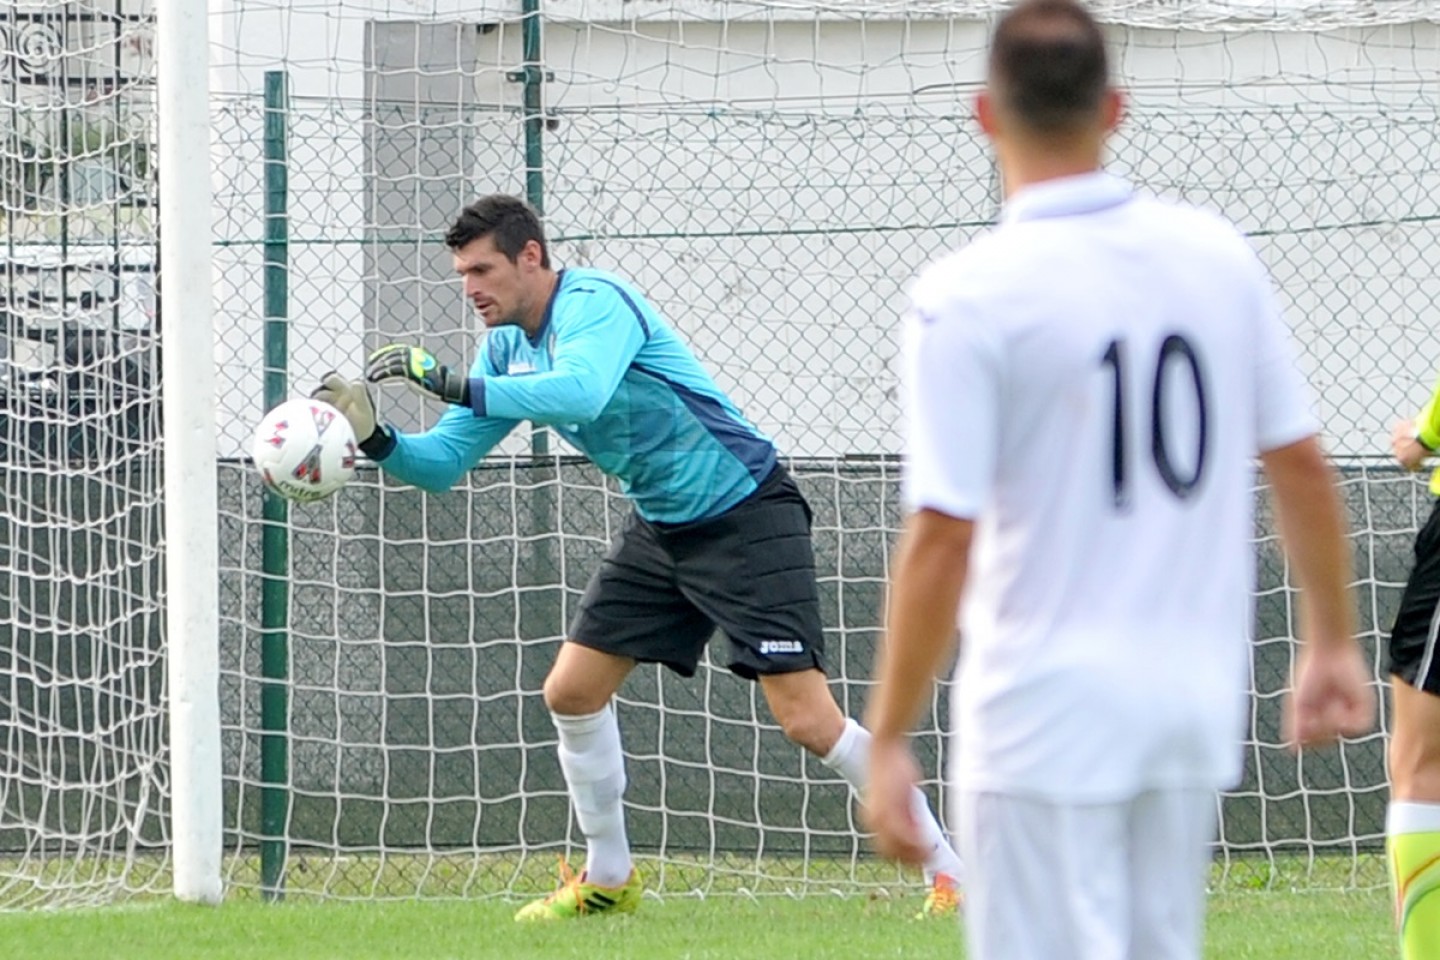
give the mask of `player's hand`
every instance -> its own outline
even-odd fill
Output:
[[[349,421],[359,444],[363,446],[377,434],[378,424],[373,403],[363,382],[347,380],[337,372],[332,371],[323,377],[321,385],[311,393],[311,397],[331,404]]]
[[[874,739],[871,745],[868,786],[863,798],[862,819],[874,836],[875,849],[884,857],[910,864],[923,864],[931,850],[924,840],[915,812],[913,796],[921,772],[907,743],[899,739]]]
[[[1302,648],[1295,672],[1293,691],[1286,702],[1283,721],[1286,740],[1294,747],[1325,746],[1340,738],[1358,736],[1372,729],[1376,714],[1375,696],[1370,673],[1358,644],[1352,641],[1324,645],[1308,641]]]
[[[367,361],[365,376],[369,382],[378,384],[390,381],[402,381],[417,387],[426,394],[451,404],[469,405],[469,379],[461,372],[454,371],[442,364],[427,350],[421,347],[402,344],[390,344],[372,353]]]
[[[1427,458],[1431,456],[1432,451],[1423,445],[1415,436],[1415,423],[1409,420],[1402,420],[1395,423],[1392,429],[1391,445],[1392,453],[1400,465],[1409,472],[1419,470]]]

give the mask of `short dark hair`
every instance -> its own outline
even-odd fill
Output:
[[[445,242],[448,248],[455,251],[482,237],[492,236],[496,248],[513,264],[529,241],[536,241],[541,247],[541,267],[550,268],[548,247],[540,220],[534,209],[521,198],[503,194],[494,194],[482,197],[464,208],[445,236]]]
[[[1000,105],[1026,127],[1037,133],[1068,133],[1086,124],[1100,109],[1109,84],[1109,64],[1103,32],[1093,17],[1078,0],[1023,0],[1000,18],[991,41],[988,65],[989,86]]]

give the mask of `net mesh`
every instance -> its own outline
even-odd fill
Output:
[[[777,439],[816,509],[816,544],[834,692],[849,715],[861,712],[869,682],[889,545],[899,524],[894,321],[906,279],[925,261],[984,230],[998,210],[997,172],[968,115],[994,4],[910,2],[847,4],[554,1],[543,9],[543,62],[526,72],[525,22],[510,6],[215,0],[212,80],[221,538],[222,698],[227,879],[233,891],[258,890],[265,841],[286,845],[290,892],[341,897],[517,895],[546,888],[555,855],[577,847],[540,685],[586,581],[625,513],[616,489],[565,451],[538,456],[525,427],[449,494],[426,496],[367,472],[331,502],[289,509],[288,764],[279,832],[262,817],[262,497],[242,455],[263,408],[266,246],[266,115],[284,117],[289,392],[303,393],[330,368],[355,373],[367,348],[401,338],[467,363],[478,341],[439,238],[461,205],[482,192],[532,192],[542,203],[559,263],[606,267],[632,279],[687,339],[743,411]],[[6,493],[0,516],[0,732],[0,905],[58,902],[153,889],[165,872],[165,770],[159,585],[163,582],[154,386],[109,358],[153,359],[149,11],[139,6],[109,40],[71,28],[47,48],[13,41],[27,14],[86,24],[95,4],[0,6],[3,91],[4,239],[12,292],[7,302]],[[1367,648],[1375,658],[1404,581],[1425,490],[1382,460],[1387,420],[1423,401],[1434,373],[1427,351],[1438,269],[1434,4],[1345,2],[1100,3],[1131,100],[1112,166],[1158,192],[1224,212],[1252,237],[1278,283],[1350,505]],[[708,663],[692,681],[640,668],[617,704],[628,758],[630,833],[661,892],[872,889],[914,882],[868,855],[842,782],[782,737],[753,688]],[[1247,776],[1222,802],[1217,883],[1360,887],[1382,884],[1383,734],[1298,760],[1281,747],[1277,712],[1293,656],[1293,596],[1268,516],[1261,512],[1254,541],[1261,560]],[[106,360],[40,356],[32,376],[55,393],[24,388],[32,317],[51,317],[58,344],[81,327],[74,250],[97,251]],[[92,147],[48,161],[59,128],[96,109],[54,76],[62,63],[112,64],[101,108],[126,119]],[[948,689],[943,684],[917,740],[928,775],[937,778]],[[384,415],[409,430],[437,415],[408,393],[383,394]],[[286,104],[264,102],[264,72],[285,72]],[[540,114],[526,107],[526,79],[540,80]]]
[[[152,24],[140,9],[119,3],[102,8],[23,3],[0,6],[0,373],[0,799],[0,905],[102,900],[155,887],[156,872],[144,862],[166,844],[161,588],[162,566],[153,293]]]

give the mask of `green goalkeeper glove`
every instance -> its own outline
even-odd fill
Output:
[[[365,376],[369,382],[378,384],[393,380],[401,380],[417,387],[426,394],[451,404],[468,405],[470,398],[468,378],[461,372],[455,371],[442,364],[427,350],[421,347],[402,344],[390,344],[372,353],[367,362]]]
[[[378,422],[373,403],[368,390],[362,381],[349,381],[335,371],[325,375],[320,386],[312,392],[311,397],[329,403],[348,420],[356,436],[360,450],[373,459],[378,460],[388,454],[395,441],[388,427]]]

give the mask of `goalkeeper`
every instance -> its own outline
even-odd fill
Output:
[[[331,373],[315,393],[348,416],[365,453],[395,478],[435,493],[451,487],[522,420],[548,425],[618,483],[635,508],[587,587],[571,629],[544,683],[544,698],[558,733],[560,763],[587,846],[587,864],[578,876],[565,869],[558,891],[519,910],[517,921],[564,919],[594,913],[635,910],[643,885],[632,864],[621,803],[626,781],[618,724],[610,701],[637,662],[657,662],[688,678],[717,625],[728,640],[727,665],[737,676],[757,681],[783,733],[863,792],[871,735],[841,712],[827,685],[808,505],[770,440],[746,420],[642,294],[617,276],[592,268],[553,269],[540,221],[523,200],[492,194],[465,208],[445,237],[467,298],[490,331],[467,374],[447,367],[421,347],[392,344],[370,356],[364,378],[374,384],[405,382],[450,405],[432,429],[420,434],[402,434],[377,419],[365,384]],[[915,790],[912,812],[931,851],[924,867],[930,888],[922,915],[954,913],[959,862],[921,793]]]

